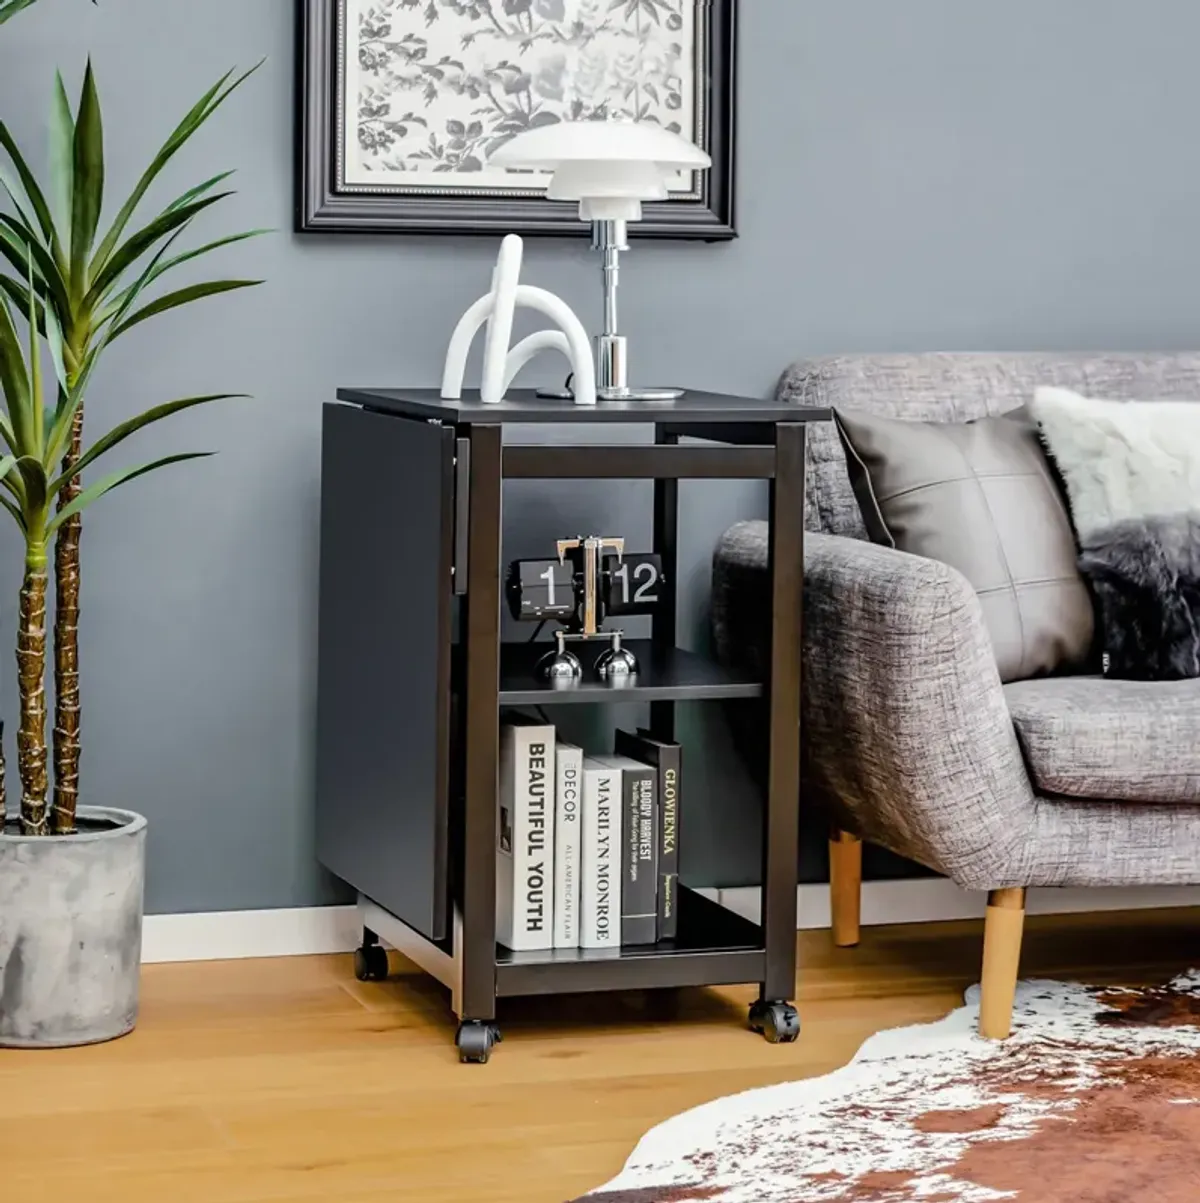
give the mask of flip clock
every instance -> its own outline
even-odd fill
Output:
[[[665,597],[662,561],[660,556],[646,553],[625,554],[623,539],[593,536],[557,541],[557,560],[520,560],[510,563],[506,583],[506,595],[512,616],[520,621],[561,623],[561,629],[555,632],[556,648],[539,663],[540,675],[557,684],[568,683],[583,675],[579,659],[566,647],[567,643],[603,638],[609,645],[593,666],[597,676],[615,683],[638,673],[637,659],[623,644],[623,631],[602,629],[607,618],[655,614]]]

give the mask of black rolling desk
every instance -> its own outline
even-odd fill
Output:
[[[799,1024],[791,999],[795,981],[805,426],[830,415],[777,403],[699,392],[665,403],[603,403],[590,409],[516,390],[500,405],[442,400],[435,390],[343,389],[325,409],[323,431],[317,768],[319,859],[358,891],[365,934],[355,968],[362,979],[387,975],[380,936],[450,987],[463,1060],[486,1061],[497,1038],[495,1001],[501,996],[758,982],[761,990],[749,1021],[770,1040],[794,1040]],[[496,943],[495,874],[500,707],[508,705],[558,705],[647,701],[657,737],[673,739],[675,702],[769,697],[770,748],[761,924],[750,923],[692,890],[680,889],[678,939],[620,951],[564,950],[516,954]],[[566,692],[541,683],[532,668],[541,647],[500,642],[502,482],[515,479],[654,479],[654,550],[663,557],[667,599],[646,643],[633,645],[643,669],[622,689],[586,679]],[[771,481],[772,670],[768,681],[741,676],[676,645],[677,480],[685,478],[757,478]],[[529,424],[654,424],[654,445],[504,445],[503,428]]]

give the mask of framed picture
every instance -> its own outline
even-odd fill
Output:
[[[297,230],[311,232],[584,234],[575,204],[546,200],[547,174],[489,167],[489,154],[523,130],[564,121],[635,120],[657,122],[703,147],[714,158],[711,171],[679,175],[667,200],[646,205],[645,220],[630,227],[634,235],[714,240],[734,237],[734,138],[735,0],[298,0]]]

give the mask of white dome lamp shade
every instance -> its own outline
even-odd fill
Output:
[[[578,201],[581,219],[593,223],[593,244],[604,256],[604,327],[597,341],[597,394],[600,400],[672,400],[682,395],[679,389],[634,389],[629,387],[627,339],[618,333],[619,252],[627,249],[626,222],[642,220],[642,202],[667,200],[670,180],[680,172],[705,170],[711,166],[710,156],[681,136],[647,122],[562,122],[521,133],[490,156],[489,166],[553,172],[547,195],[550,200]]]

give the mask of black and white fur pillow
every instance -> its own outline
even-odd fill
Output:
[[[1106,675],[1124,679],[1161,680],[1200,677],[1200,404],[1181,402],[1123,402],[1089,399],[1065,389],[1040,388],[1030,408],[1065,485],[1081,552],[1078,566],[1093,588],[1103,637]]]

